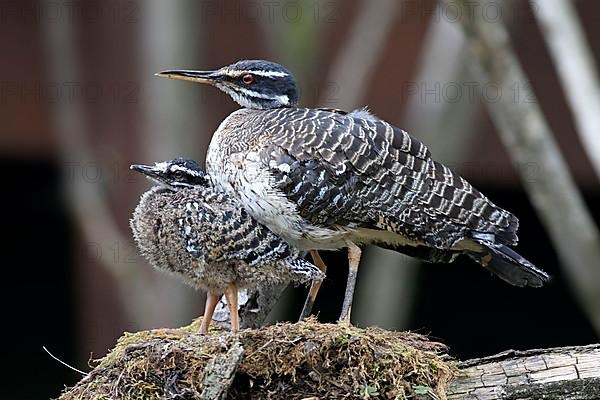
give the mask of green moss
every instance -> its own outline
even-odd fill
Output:
[[[238,340],[245,349],[227,399],[248,398],[251,391],[253,398],[280,399],[300,399],[312,396],[329,399],[344,398],[379,398],[402,399],[414,397],[415,388],[431,388],[439,398],[444,398],[444,387],[456,374],[457,370],[445,354],[443,345],[429,341],[426,337],[412,333],[387,331],[377,328],[363,329],[334,324],[320,324],[313,319],[304,322],[295,324],[284,323],[255,330],[244,330],[237,335],[214,329],[208,337],[197,334],[198,321],[180,329],[163,329],[125,334],[106,357],[96,361],[97,365],[91,373],[61,396],[60,400],[106,399],[117,400],[145,400],[167,398],[199,399],[203,389],[205,365],[217,355],[225,353]]]

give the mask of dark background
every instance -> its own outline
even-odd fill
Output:
[[[366,61],[359,56],[339,62],[350,41],[368,1],[350,0],[293,3],[302,10],[302,17],[281,13],[287,2],[274,2],[272,20],[264,3],[253,2],[263,13],[259,18],[239,2],[162,2],[157,1],[75,2],[72,19],[64,2],[0,2],[1,68],[0,135],[4,263],[2,285],[3,320],[2,375],[9,378],[2,397],[30,399],[57,397],[64,386],[76,382],[79,376],[51,359],[42,349],[43,344],[65,361],[87,372],[88,359],[102,357],[124,331],[183,325],[202,312],[202,297],[169,277],[152,271],[131,245],[128,219],[141,193],[150,184],[128,173],[129,163],[157,161],[185,155],[202,161],[213,130],[237,106],[222,94],[196,85],[153,78],[152,73],[168,68],[212,69],[244,58],[264,58],[284,63],[297,75],[302,92],[301,105],[349,108],[368,105],[375,114],[398,126],[410,128],[412,134],[426,142],[434,155],[450,164],[498,204],[521,218],[519,251],[554,277],[548,286],[539,290],[512,288],[465,258],[450,265],[420,265],[386,251],[368,250],[359,275],[354,323],[427,333],[450,346],[453,355],[461,359],[492,354],[503,350],[586,344],[599,340],[568,282],[547,234],[521,186],[519,177],[488,116],[484,103],[491,100],[480,92],[462,109],[431,82],[450,83],[430,76],[430,94],[408,94],[406,82],[419,85],[428,32],[437,24],[453,24],[435,11],[435,1],[400,2],[394,10],[377,51],[370,55],[368,75],[352,74],[355,61]],[[579,138],[534,16],[526,2],[513,1],[503,17],[510,22],[511,38],[561,149],[595,219],[599,221],[600,188]],[[344,251],[323,255],[330,269],[315,308],[322,322],[335,321],[340,309],[346,276]],[[579,0],[575,2],[597,62],[600,55],[600,30],[595,20],[600,13],[600,2]],[[299,314],[305,290],[291,289],[272,318],[293,320]],[[467,118],[468,134],[443,125],[430,133],[423,118],[435,118],[441,107],[452,119]],[[437,58],[438,68],[451,68],[466,52]],[[356,96],[345,91],[356,83],[364,87]],[[344,72],[350,79],[337,82],[335,72]],[[374,45],[366,38],[360,49]],[[449,47],[454,45],[455,35],[447,38]],[[415,118],[414,107],[425,113]],[[75,88],[69,100],[67,87]],[[530,178],[537,179],[534,165]]]

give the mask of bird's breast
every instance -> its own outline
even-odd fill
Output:
[[[238,199],[251,216],[292,245],[302,250],[319,249],[337,249],[345,246],[344,239],[348,232],[342,231],[312,224],[301,216],[296,203],[292,201],[274,185],[274,178],[262,165],[257,159],[257,153],[247,152],[244,157],[232,156],[210,172],[215,185]]]
[[[274,177],[260,157],[263,147],[269,145],[268,132],[263,130],[248,129],[247,122],[256,116],[257,110],[238,110],[224,120],[212,137],[206,158],[207,170],[215,186],[240,200],[249,214],[292,245],[302,250],[319,249],[338,249],[345,246],[345,238],[349,232],[313,224],[302,217],[296,203],[290,199],[277,187]]]

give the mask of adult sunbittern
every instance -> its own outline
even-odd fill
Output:
[[[260,60],[245,60],[212,71],[174,70],[159,72],[158,76],[213,85],[227,94],[243,108],[234,112],[223,121],[213,136],[207,155],[207,171],[216,186],[239,198],[250,214],[294,246],[312,252],[318,267],[326,269],[315,250],[333,250],[347,247],[350,267],[344,303],[340,319],[349,322],[352,299],[361,252],[359,244],[373,244],[433,262],[451,262],[460,254],[465,254],[512,285],[538,287],[548,280],[548,275],[507,246],[517,245],[518,218],[497,206],[449,168],[433,160],[427,147],[403,130],[393,126],[363,109],[348,113],[335,110],[299,108],[297,87],[293,75],[279,64]],[[318,290],[318,283],[311,288],[303,314],[308,314]]]

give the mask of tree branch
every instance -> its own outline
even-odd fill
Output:
[[[334,106],[344,110],[349,110],[361,106],[370,81],[371,76],[375,70],[377,63],[381,61],[381,56],[389,33],[393,26],[394,20],[400,7],[401,1],[395,0],[362,0],[359,13],[351,28],[349,36],[344,45],[338,50],[338,54],[333,62],[326,82],[334,82],[339,90],[338,96],[339,102]]]
[[[148,398],[173,399],[177,398],[224,399],[261,398],[284,399],[413,398],[419,400],[443,399],[454,400],[523,400],[544,399],[578,400],[597,399],[600,395],[600,344],[585,346],[523,351],[509,351],[493,356],[456,363],[447,356],[444,346],[415,333],[387,331],[379,328],[365,329],[337,324],[320,324],[314,318],[297,324],[282,323],[253,330],[242,330],[237,334],[215,330],[208,335],[197,335],[199,321],[180,329],[160,329],[124,335],[110,353],[76,385],[63,393],[59,400],[75,400],[106,397],[111,399]]]
[[[596,399],[600,397],[600,345],[595,345],[538,350],[518,351],[511,350],[494,356],[471,360],[458,364],[464,375],[452,382],[447,391],[448,399],[490,400],[495,399],[509,400],[546,399],[572,399]]]
[[[130,239],[122,233],[118,226],[101,185],[84,179],[82,174],[73,174],[71,181],[66,180],[65,190],[67,199],[75,221],[86,241],[106,250],[116,243],[123,244],[129,243]],[[87,129],[85,118],[85,109],[80,102],[71,102],[64,96],[54,105],[53,122],[58,138],[60,156],[64,165],[88,165],[95,160],[94,152],[85,137]],[[150,320],[145,317],[150,314],[149,304],[156,291],[146,289],[153,286],[149,275],[139,274],[137,265],[127,262],[122,258],[115,259],[107,257],[100,257],[101,264],[114,277],[119,289],[128,318],[138,326],[151,326]],[[81,82],[81,70],[77,52],[76,39],[76,29],[66,19],[60,19],[57,23],[52,22],[41,24],[46,33],[43,35],[50,80],[56,82]]]
[[[598,177],[600,177],[600,141],[597,136],[600,131],[600,83],[591,52],[588,46],[573,3],[569,0],[541,1],[529,0],[541,25],[542,36],[545,40],[555,64],[581,139]]]
[[[519,168],[525,190],[548,232],[567,275],[577,294],[581,303],[596,331],[600,333],[600,268],[600,235],[586,207],[536,100],[526,101],[505,95],[496,102],[487,102],[491,116],[510,155],[518,165],[533,165],[538,170],[534,180],[528,175],[528,169]],[[471,50],[474,66],[482,82],[493,82],[500,86],[502,93],[510,93],[515,84],[522,88],[527,87],[528,81],[510,44],[507,30],[501,22],[490,22],[483,19],[484,13],[478,7],[485,7],[491,0],[486,0],[477,5],[476,9],[465,4],[465,0],[444,0],[448,3],[460,8],[460,19]]]

